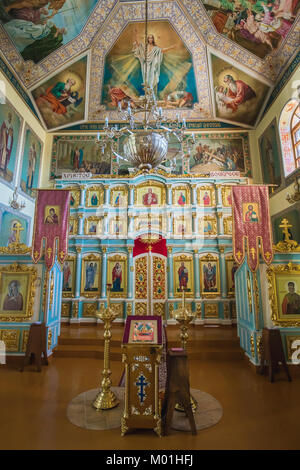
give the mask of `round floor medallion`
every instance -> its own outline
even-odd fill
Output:
[[[111,387],[120,402],[118,406],[110,410],[98,411],[91,405],[100,389],[93,389],[82,393],[75,397],[69,404],[67,408],[67,416],[70,422],[75,425],[86,429],[95,430],[103,430],[120,428],[121,419],[124,407],[124,387]],[[194,414],[196,427],[198,431],[212,426],[219,422],[223,413],[222,407],[216,399],[208,393],[195,389],[191,389],[191,393],[193,397],[197,402],[197,408]],[[190,425],[185,413],[174,410],[174,412],[171,426],[174,430],[190,432]]]

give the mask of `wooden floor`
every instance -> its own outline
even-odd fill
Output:
[[[293,382],[289,383],[282,371],[277,375],[275,383],[269,383],[267,377],[256,375],[250,368],[241,354],[236,354],[233,359],[217,350],[231,337],[236,350],[235,329],[198,328],[192,334],[200,341],[207,341],[210,337],[212,355],[204,354],[205,360],[191,357],[190,365],[191,386],[211,394],[222,404],[224,413],[220,422],[215,426],[198,432],[198,436],[174,431],[167,437],[159,438],[151,431],[135,431],[122,438],[118,429],[107,431],[92,431],[79,428],[69,422],[66,415],[67,404],[79,393],[94,388],[99,384],[102,360],[91,357],[54,357],[48,367],[43,366],[42,373],[35,372],[35,368],[29,365],[22,374],[14,366],[0,366],[0,449],[7,449],[194,449],[300,449],[300,376],[293,376]],[[64,338],[68,338],[76,343],[78,335],[83,339],[90,339],[93,330],[94,340],[101,340],[101,329],[84,327],[79,329],[64,328]],[[122,371],[122,365],[119,360],[111,363],[113,384],[118,384]]]

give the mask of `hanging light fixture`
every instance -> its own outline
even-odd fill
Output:
[[[174,121],[164,116],[162,108],[157,106],[157,98],[153,89],[148,82],[148,0],[145,0],[145,44],[144,48],[145,52],[143,70],[144,83],[142,84],[144,91],[144,96],[140,97],[136,107],[133,108],[129,101],[127,109],[123,110],[121,102],[118,103],[118,112],[120,117],[120,121],[125,121],[130,124],[120,127],[117,125],[110,127],[108,117],[105,118],[104,130],[104,134],[98,133],[97,143],[101,149],[103,154],[108,147],[117,158],[118,162],[122,161],[132,168],[146,172],[157,168],[168,159],[168,144],[171,134],[175,136],[181,147],[181,155],[183,158],[184,152],[184,142],[188,155],[190,151],[190,141],[195,142],[194,135],[188,137],[184,135],[186,128],[186,123],[185,119],[180,120],[179,114]],[[119,153],[115,151],[115,143],[119,141],[120,137],[124,137],[123,147],[123,151]]]

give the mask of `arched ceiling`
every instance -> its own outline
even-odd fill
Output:
[[[162,54],[159,83],[156,90],[162,105],[170,116],[175,115],[179,109],[184,117],[191,120],[220,119],[237,125],[254,126],[262,111],[262,107],[276,82],[299,48],[300,36],[299,0],[157,0],[149,2],[149,34],[153,34]],[[107,115],[114,120],[118,119],[116,103],[123,92],[123,103],[131,99],[136,102],[140,93],[141,67],[137,52],[133,52],[134,34],[138,34],[141,41],[145,14],[145,1],[128,2],[121,0],[2,0],[0,7],[0,33],[1,53],[32,98],[45,127],[50,130],[61,128],[80,122],[101,120]],[[73,101],[56,110],[53,118],[54,103],[46,99],[47,89],[72,78],[77,85],[71,85]],[[249,87],[242,86],[243,100],[234,105],[229,103],[230,84],[225,75],[231,75],[233,85],[242,82]]]

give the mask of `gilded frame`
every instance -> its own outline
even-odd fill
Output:
[[[192,225],[191,216],[181,216],[177,217],[173,217],[173,235],[176,236],[180,237],[191,236],[192,234]],[[181,224],[182,228],[179,232],[178,229],[180,228]]]
[[[11,310],[3,308],[7,295],[4,300],[5,292],[0,292],[1,303],[0,314],[0,321],[7,322],[16,322],[29,321],[34,314],[34,301],[36,288],[37,272],[37,268],[23,264],[13,263],[15,264],[2,266],[0,268],[0,282],[1,290],[8,281],[4,282],[6,277],[11,278],[11,282],[16,279],[20,283],[21,278],[27,277],[26,299],[25,304],[20,313],[15,313],[19,310]],[[20,292],[19,293],[23,305],[23,297],[24,293]]]
[[[190,187],[186,185],[182,185],[180,186],[176,186],[172,187],[172,205],[176,207],[185,207],[190,205],[191,203],[191,194]],[[185,200],[186,198],[185,204],[181,204],[177,201],[176,203],[176,191],[183,192],[185,191]]]
[[[299,327],[300,325],[300,265],[291,263],[288,264],[272,265],[267,269],[268,289],[270,306],[271,310],[271,319],[275,325],[283,327]],[[294,314],[290,314],[279,312],[279,297],[278,286],[279,278],[286,278],[285,282],[293,282],[296,286],[296,293],[299,297],[298,302],[299,313]],[[281,303],[281,308],[286,296],[286,294],[283,299],[280,299]]]
[[[232,235],[233,231],[233,221],[232,216],[226,216],[228,217],[224,217],[223,220],[224,234],[227,235]]]
[[[233,255],[229,255],[225,257],[226,270],[227,290],[227,296],[230,297],[234,297],[235,295],[235,286],[232,277],[232,271],[234,267],[238,268],[238,264],[235,261]],[[236,269],[234,272],[235,273]]]
[[[98,208],[104,204],[104,190],[102,186],[103,185],[96,185],[94,186],[89,186],[86,188],[85,203],[86,207],[93,208]],[[90,193],[97,193],[98,197],[98,203],[95,205],[94,205],[90,202],[92,194]]]
[[[126,208],[128,205],[128,190],[127,186],[123,185],[119,185],[121,186],[112,186],[110,189],[110,205],[113,207],[117,207]],[[122,193],[121,196],[122,203],[120,204],[113,202],[113,199],[114,193]]]
[[[204,306],[204,318],[207,319],[218,319],[219,317],[219,304],[217,303],[205,303]]]
[[[62,293],[62,297],[65,298],[73,298],[75,295],[76,272],[76,256],[72,256],[68,255],[63,265],[63,278]],[[72,264],[71,275],[71,287],[69,291],[64,290],[64,270],[65,262],[67,262]]]
[[[127,298],[127,256],[120,254],[115,254],[115,255],[107,257],[107,283],[111,285],[110,296],[113,298]],[[120,287],[121,291],[113,290],[112,272],[118,262],[122,269],[122,281]]]
[[[139,214],[141,215],[134,216],[134,231],[147,230],[145,231],[151,230],[166,231],[166,219],[165,215],[143,214]],[[139,228],[139,223],[142,223],[140,222],[144,222],[143,226]],[[154,227],[154,221],[158,221],[158,225],[157,223]]]
[[[84,221],[84,234],[87,235],[92,236],[101,235],[103,232],[103,216],[88,216],[90,217],[86,217]],[[89,222],[97,222],[96,225],[96,231],[91,233],[90,231],[89,233]]]
[[[183,262],[184,266],[188,268],[188,281],[187,285],[188,289],[185,292],[186,297],[194,297],[194,272],[193,259],[193,255],[178,254],[173,257],[173,268],[174,276],[173,274],[174,290],[174,297],[182,297],[182,292],[180,289],[179,278],[179,274],[178,272]]]
[[[121,237],[125,236],[126,238],[127,234],[127,217],[121,216],[114,216],[109,219],[109,234]],[[116,229],[114,229],[114,223],[120,222],[123,223],[123,227],[121,231],[120,229],[118,233]]]
[[[214,256],[211,254],[207,254],[199,259],[200,265],[200,286],[201,296],[204,298],[215,298],[220,296],[221,294],[220,283],[220,275],[219,258],[218,256]],[[204,266],[208,264],[208,263],[212,264],[212,262],[215,266],[215,284],[216,288],[215,289],[210,291],[205,288],[204,270]]]
[[[137,207],[148,207],[143,204],[139,203],[138,202],[138,194],[140,189],[147,187],[155,187],[160,189],[161,193],[161,204],[156,204],[152,206],[155,207],[161,207],[166,205],[166,188],[164,184],[156,181],[149,180],[147,181],[139,184],[135,186],[134,197],[134,205]]]
[[[69,186],[63,189],[68,190],[71,192],[71,197],[75,198],[74,199],[74,205],[71,205],[71,201],[70,204],[70,209],[75,209],[79,207],[80,203],[80,197],[81,191],[79,187],[77,186]]]
[[[217,220],[216,216],[205,215],[204,217],[200,217],[198,223],[198,233],[201,235],[206,236],[217,235]],[[205,228],[204,226],[205,222],[210,222],[212,226],[212,229],[205,232],[204,229]]]
[[[232,196],[231,192],[232,190],[232,186],[221,186],[222,203],[223,207],[232,207]],[[231,204],[230,202],[231,200]]]
[[[82,258],[81,275],[81,295],[87,298],[96,298],[100,296],[101,282],[101,257],[92,253],[86,255]],[[97,286],[95,290],[91,291],[86,290],[84,286],[85,284],[86,279],[85,270],[85,263],[87,262],[91,262],[89,263],[97,264],[97,276],[96,274],[98,281]]]
[[[201,186],[197,188],[197,204],[201,207],[215,207],[216,205],[216,203],[215,186],[211,185],[207,186]],[[210,203],[209,204],[205,204],[203,201],[203,197],[201,197],[201,193],[205,192],[207,193],[210,192],[210,197],[209,195],[210,201]]]
[[[70,215],[69,220],[69,236],[73,236],[78,234],[78,218],[76,217],[71,217]],[[72,232],[70,232],[70,228],[71,220],[73,223],[73,228]]]

